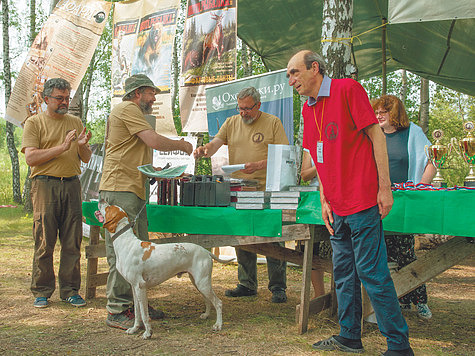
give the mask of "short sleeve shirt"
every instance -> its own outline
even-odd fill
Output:
[[[302,112],[304,119],[303,147],[309,150],[316,165],[317,169],[326,197],[330,203],[333,211],[340,216],[347,216],[369,208],[377,204],[378,178],[376,163],[374,158],[372,142],[363,130],[368,126],[378,124],[364,88],[357,82],[351,79],[332,79],[329,96],[319,97],[314,105],[308,105],[310,100],[305,103]],[[323,163],[318,162],[316,153],[318,140],[323,142]]]
[[[46,111],[27,119],[25,123],[23,134],[21,151],[24,153],[26,148],[31,147],[41,149],[46,149],[58,146],[63,143],[68,132],[75,129],[78,136],[83,129],[83,125],[81,121],[78,117],[72,115],[66,114],[61,118],[54,118],[48,115]],[[80,174],[80,158],[78,152],[77,140],[71,142],[70,149],[56,157],[40,165],[31,167],[31,173],[30,178],[40,175],[46,175],[58,177],[70,177]]]
[[[216,137],[224,141],[228,146],[230,164],[238,164],[267,160],[267,150],[269,144],[289,144],[282,124],[279,118],[273,115],[262,112],[260,116],[257,120],[250,124],[245,124],[239,114],[228,118],[220,129]],[[258,179],[260,184],[260,189],[265,189],[266,181],[266,169],[260,169],[249,175],[239,171],[232,173],[232,178],[249,179]]]
[[[106,144],[106,152],[101,180],[99,190],[110,191],[126,191],[135,193],[138,197],[144,200],[146,199],[145,186],[146,177],[137,169],[138,166],[152,163],[152,151],[136,134],[145,130],[154,130],[147,121],[142,111],[138,105],[130,101],[124,101],[114,107],[110,115],[108,122],[108,130]]]
[[[408,171],[409,161],[408,146],[409,128],[404,128],[393,133],[387,134],[385,133],[386,138],[390,177],[391,183],[402,183],[408,181]]]

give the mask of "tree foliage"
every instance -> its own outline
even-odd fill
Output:
[[[87,117],[87,126],[93,133],[91,143],[103,143],[105,130],[106,119],[110,111],[112,31],[112,11],[90,65],[81,85],[86,98],[84,112]],[[466,135],[462,128],[463,122],[469,120],[475,121],[475,98],[453,91],[432,83],[430,89],[429,139],[433,142],[431,134],[434,129],[442,129],[445,133],[443,143],[448,144],[451,137],[461,138]],[[10,50],[10,62],[17,65],[12,68],[11,75],[12,81],[16,78],[21,58],[30,47],[29,34],[27,33],[24,19],[28,17],[26,8],[24,13],[18,12],[16,3],[9,0],[10,36],[16,39]],[[181,66],[182,42],[187,0],[181,0],[174,47],[176,57],[173,61],[172,69],[173,115],[178,134],[182,136],[180,114],[177,96],[178,88],[178,76]],[[264,73],[268,71],[259,56],[238,39],[237,48],[237,78]],[[419,124],[420,98],[420,77],[407,71],[405,106],[411,121]],[[446,169],[441,173],[447,178],[449,185],[462,184],[469,166],[453,151],[450,160],[451,169]],[[404,84],[399,71],[387,74],[387,93],[395,95],[399,97]],[[371,99],[381,96],[382,88],[382,77],[375,77],[361,81]],[[294,91],[294,139],[297,144],[301,112],[301,97]],[[39,1],[36,10],[35,30],[37,33],[49,15]],[[210,160],[203,159],[198,162],[197,174],[209,174],[211,170]],[[0,149],[6,150],[6,124],[3,120],[0,124]],[[15,128],[13,137],[17,149],[21,141],[21,130]],[[208,134],[204,134],[199,138],[205,142],[209,140]],[[5,87],[3,70],[0,74],[0,79]],[[201,28],[189,28],[189,31],[200,32]],[[91,89],[88,93],[88,84]]]
[[[467,121],[471,121],[475,123],[475,97],[456,92],[440,85],[435,85],[435,89],[431,99],[431,105],[429,125],[429,133],[431,133],[436,129],[442,129],[445,134],[440,143],[448,145],[453,137],[458,141],[468,134],[463,130],[463,123]],[[448,168],[443,170],[442,174],[447,181],[449,186],[462,185],[469,169],[467,164],[463,160],[457,152],[455,146],[448,160]],[[434,139],[430,136],[430,140],[434,143]]]

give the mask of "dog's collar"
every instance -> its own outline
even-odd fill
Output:
[[[112,235],[111,236],[111,240],[112,242],[129,229],[133,228],[132,227],[132,226],[129,222],[128,224],[118,231]]]

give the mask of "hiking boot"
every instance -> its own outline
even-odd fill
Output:
[[[62,300],[76,307],[81,307],[86,305],[86,303],[84,299],[79,295],[78,294],[69,297],[65,299]]]
[[[418,316],[423,319],[428,320],[432,318],[432,314],[427,304],[423,303],[418,303],[416,305]]]
[[[353,340],[347,339],[337,335],[335,335],[329,338],[318,342],[312,345],[313,349],[320,350],[329,351],[336,350],[345,352],[356,353],[360,353],[365,352],[360,340]],[[345,345],[343,342],[347,343],[349,345]]]
[[[386,356],[414,356],[414,352],[413,352],[412,348],[409,347],[409,348],[401,350],[389,350],[389,349],[383,354],[381,355]]]
[[[225,295],[229,297],[238,297],[249,296],[253,296],[257,294],[257,291],[255,290],[250,289],[240,284],[238,284],[236,288],[231,290],[232,289],[228,290],[225,291]]]
[[[274,303],[285,303],[287,300],[287,298],[285,290],[279,289],[272,291],[272,295],[271,302]]]
[[[37,297],[34,302],[34,307],[39,308],[46,308],[48,305],[48,301],[46,297]]]
[[[156,320],[163,319],[165,316],[164,312],[160,310],[154,309],[152,306],[148,305],[148,310],[150,319],[152,320]]]
[[[126,330],[134,326],[134,315],[130,310],[129,308],[121,313],[117,314],[113,314],[109,313],[106,320],[106,325],[107,325],[113,328],[117,328],[119,329]]]

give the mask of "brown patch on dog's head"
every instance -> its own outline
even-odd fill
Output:
[[[141,243],[141,247],[145,249],[145,248],[149,248],[151,246],[151,242],[149,241],[142,241]]]
[[[141,247],[145,249],[142,259],[144,261],[145,261],[150,258],[152,252],[155,248],[155,246],[153,246],[151,242],[146,241],[142,241],[144,242],[141,242]]]
[[[118,224],[120,220],[121,220],[125,217],[127,217],[127,214],[122,210],[116,206],[110,205],[112,206],[107,206],[105,209],[106,213],[105,220],[103,227],[107,229],[110,233],[115,233]]]

